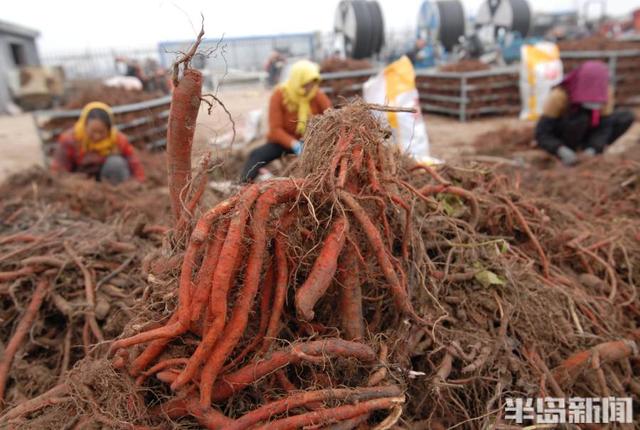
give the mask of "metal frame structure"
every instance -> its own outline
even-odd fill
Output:
[[[158,120],[167,119],[169,115],[169,110],[171,99],[171,95],[158,98],[141,102],[124,105],[115,106],[111,108],[115,115],[120,114],[125,114],[133,112],[141,112],[147,110],[165,106],[167,108],[158,113],[153,113],[133,119],[127,122],[115,125],[121,131],[123,131]],[[81,113],[80,109],[74,110],[44,110],[32,112],[32,116],[34,120],[46,159],[46,155],[51,146],[55,144],[55,138],[64,131],[64,128],[59,128],[48,130],[42,128],[46,122],[57,119],[75,119],[79,117]],[[131,139],[132,143],[142,138],[160,133],[161,132],[166,132],[167,126],[167,122],[163,120],[162,125],[144,131],[143,133],[134,135]],[[148,143],[148,147],[153,148],[164,147],[166,143],[165,137]]]
[[[302,57],[314,59],[319,55],[318,49],[320,42],[318,34],[313,32],[301,32],[299,33],[291,33],[234,37],[208,38],[203,39],[199,47],[200,52],[210,52],[209,56],[205,55],[201,57],[202,65],[196,65],[196,68],[222,70],[235,69],[247,71],[263,70],[264,63],[269,56],[272,50],[285,48],[289,50],[292,57]],[[194,40],[174,40],[158,42],[157,51],[161,65],[167,68],[171,66],[175,60],[178,53],[187,51],[192,44]],[[214,52],[219,48],[220,52]]]
[[[470,114],[492,114],[509,113],[515,108],[519,108],[521,104],[494,106],[488,106],[480,108],[475,108],[470,112],[467,105],[473,101],[484,101],[489,102],[498,100],[499,96],[493,94],[474,96],[473,91],[480,89],[495,89],[513,86],[518,87],[519,79],[519,69],[517,65],[480,71],[462,72],[441,72],[434,69],[416,70],[416,85],[421,102],[421,108],[426,112],[431,112],[456,115],[462,123],[467,120]],[[323,85],[322,90],[333,98],[334,89],[326,82],[358,78],[368,78],[377,74],[382,69],[374,68],[371,69],[325,73],[321,75]],[[480,85],[468,82],[472,79],[505,75],[513,75],[513,79],[508,82],[497,82]],[[442,78],[451,80],[451,85],[431,84],[419,81],[421,77]],[[429,100],[459,103],[459,107],[455,109],[442,107],[428,102]],[[364,83],[360,81],[341,88],[344,92],[355,91],[361,91]],[[437,90],[454,89],[460,93],[456,96],[437,94]]]
[[[471,112],[467,105],[473,101],[484,101],[489,102],[497,100],[499,96],[491,94],[475,96],[473,92],[479,89],[495,89],[518,85],[519,77],[519,66],[509,66],[480,71],[460,72],[442,72],[435,69],[420,70],[416,71],[416,86],[418,90],[421,103],[421,107],[424,111],[457,115],[461,122],[465,122],[471,114],[497,114],[510,112],[514,107],[513,105],[486,106],[481,108],[474,108]],[[494,82],[480,85],[468,82],[472,79],[507,75],[513,75],[513,81],[505,82]],[[420,82],[420,78],[429,78],[446,79],[451,81],[451,85],[433,84],[426,82]],[[429,103],[429,101],[442,101],[458,103],[458,108],[447,108]],[[460,95],[452,96],[433,93],[443,89],[458,90]]]

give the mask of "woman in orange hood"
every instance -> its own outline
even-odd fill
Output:
[[[285,154],[300,154],[303,146],[302,137],[306,129],[307,122],[311,116],[321,114],[331,106],[330,99],[319,89],[320,77],[319,68],[316,64],[306,60],[301,60],[292,65],[289,78],[275,89],[271,97],[269,107],[269,130],[267,136],[267,143],[252,151],[242,173],[242,181],[246,182],[255,179],[260,168]]]

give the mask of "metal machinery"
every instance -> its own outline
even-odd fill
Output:
[[[334,20],[335,49],[344,56],[356,59],[368,58],[380,53],[385,41],[384,24],[381,8],[377,1],[355,0],[342,0],[337,7]]]
[[[419,10],[417,28],[417,38],[422,39],[427,43],[417,56],[415,66],[420,68],[431,67],[437,63],[446,61],[448,56],[459,43],[461,37],[465,36],[465,28],[466,20],[463,6],[460,0],[424,0]]]
[[[591,27],[593,30],[604,22],[606,16],[607,0],[583,0],[581,5],[579,4],[580,21],[579,23],[581,27]]]
[[[462,1],[456,0],[425,0],[421,5],[418,16],[417,37],[426,40],[426,45],[416,67],[430,67],[442,62],[464,58],[476,58],[486,55],[495,57],[499,55],[508,63],[519,59],[520,46],[531,30],[532,14],[527,0],[485,0],[480,6],[472,27],[468,28]]]
[[[480,6],[475,19],[475,23],[477,32],[490,32],[489,38],[493,37],[494,39],[502,32],[507,32],[516,33],[523,37],[528,35],[531,25],[531,11],[527,0],[485,0]]]
[[[483,46],[488,47],[489,50],[499,50],[505,62],[510,63],[520,59],[520,50],[525,38],[529,35],[532,25],[532,13],[527,0],[485,0],[480,6],[475,19],[475,33]]]

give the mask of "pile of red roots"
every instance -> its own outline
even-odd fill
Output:
[[[139,186],[115,188],[78,177],[57,178],[41,170],[32,170],[13,177],[0,188],[5,197],[0,204],[0,337],[4,346],[0,367],[0,400],[3,408],[8,404],[17,404],[43,393],[66,379],[66,372],[83,358],[100,356],[108,349],[103,343],[118,336],[134,315],[133,308],[139,298],[149,295],[148,286],[140,267],[145,254],[158,246],[168,228],[156,223],[163,219],[149,211],[143,195],[150,192]]]
[[[490,69],[490,66],[480,61],[476,60],[461,60],[457,62],[439,66],[437,71],[444,72],[466,72],[481,71]]]
[[[392,151],[381,144],[382,131],[376,128],[376,121],[361,107],[327,116],[315,141],[312,136],[301,162],[305,177],[272,180],[248,186],[237,195],[205,212],[195,225],[184,254],[178,282],[178,307],[165,323],[113,342],[114,366],[122,368],[141,385],[152,379],[163,382],[176,395],[156,408],[174,419],[191,415],[208,428],[246,427],[270,418],[269,426],[298,426],[342,421],[373,422],[398,419],[404,399],[402,386],[377,367],[387,348],[367,340],[406,319],[420,326],[428,324],[411,307],[409,280],[415,277],[410,255],[415,254],[411,206],[406,203],[412,195],[422,196],[419,190],[389,174],[396,168]],[[238,408],[230,418],[212,405],[233,404],[232,398],[263,384],[262,393],[273,391],[274,400],[263,405],[260,411]],[[277,399],[280,390],[286,393],[305,390],[297,402],[307,412],[271,419],[293,407],[287,397]],[[336,380],[318,370],[328,365],[350,377]],[[378,295],[379,307],[369,309],[365,296]],[[337,128],[334,136],[324,133],[327,123]],[[343,395],[332,391],[339,386],[344,387]],[[335,314],[333,303],[339,303],[339,313]],[[322,404],[331,400],[337,405]]]
[[[466,424],[475,429],[491,423],[504,424],[505,397],[637,396],[637,335],[638,302],[636,294],[638,243],[631,233],[639,222],[627,218],[627,235],[608,239],[605,226],[585,213],[580,218],[568,205],[522,194],[517,176],[492,172],[482,165],[447,166],[438,170],[415,165],[384,141],[385,133],[364,105],[354,105],[328,113],[311,125],[297,175],[253,185],[186,222],[190,237],[183,251],[177,251],[181,268],[155,281],[173,284],[177,292],[162,302],[144,303],[145,309],[111,346],[111,365],[101,360],[102,387],[120,387],[118,409],[103,396],[103,402],[77,389],[80,370],[71,372],[68,383],[8,414],[13,422],[26,422],[70,410],[73,397],[79,421],[128,428],[197,422],[204,428],[314,427],[327,428],[408,428]],[[63,405],[50,406],[52,396]]]

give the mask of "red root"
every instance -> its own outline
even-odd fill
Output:
[[[32,298],[5,349],[0,364],[0,404],[4,404],[4,396],[8,375],[15,355],[22,344],[37,316],[39,310],[46,296],[49,286],[49,281],[46,279],[41,279],[38,283],[34,292]]]
[[[469,222],[470,225],[475,228],[479,218],[479,205],[473,193],[465,189],[449,185],[444,184],[440,185],[427,185],[419,190],[420,193],[425,196],[442,193],[448,193],[465,199],[469,203],[471,216]]]
[[[296,307],[298,315],[304,320],[309,321],[314,318],[314,313],[313,308],[318,300],[323,296],[331,283],[337,268],[337,263],[338,257],[342,250],[349,227],[346,218],[340,217],[334,223],[330,231],[325,240],[324,245],[306,281],[296,292]]]
[[[225,399],[279,368],[304,361],[325,362],[332,356],[348,358],[352,357],[364,362],[371,362],[375,360],[375,352],[369,347],[363,344],[334,338],[292,345],[288,351],[281,351],[275,352],[268,358],[254,362],[229,375],[223,375],[214,387],[212,401],[220,401]]]
[[[183,211],[182,207],[181,192],[185,189],[191,178],[191,150],[200,104],[203,78],[200,71],[192,69],[185,69],[183,76],[174,89],[172,97],[167,134],[167,160],[168,178],[172,209],[175,221],[179,220]]]
[[[610,342],[602,343],[588,350],[581,351],[571,356],[551,371],[554,378],[560,386],[568,384],[575,380],[579,374],[588,368],[590,361],[595,354],[599,355],[600,364],[622,360],[622,359],[638,355],[638,348],[635,342],[630,340],[619,340]]]
[[[353,245],[349,244],[342,256],[340,262],[340,267],[338,271],[338,282],[341,287],[340,292],[340,310],[343,330],[346,340],[359,340],[364,339],[365,330],[362,303],[362,293],[358,269],[358,260]]]
[[[342,400],[350,402],[361,402],[378,398],[397,397],[402,396],[402,391],[398,386],[390,385],[392,386],[367,388],[345,389],[330,389],[304,392],[290,395],[285,398],[272,402],[261,407],[246,414],[237,420],[226,429],[231,430],[239,430],[248,428],[260,422],[270,420],[274,416],[293,409],[316,402],[322,402],[334,400]]]
[[[316,426],[338,422],[354,418],[373,411],[385,409],[391,409],[404,402],[404,397],[395,397],[393,398],[385,398],[372,400],[361,402],[355,405],[348,405],[314,411],[274,421],[255,428],[262,430],[280,430],[302,428],[309,426]]]
[[[253,215],[251,227],[254,241],[248,258],[243,287],[238,294],[238,299],[232,311],[230,320],[224,330],[218,343],[204,366],[201,377],[201,405],[206,406],[210,404],[210,391],[227,357],[231,353],[245,331],[250,310],[257,291],[264,262],[267,238],[266,227],[272,205],[281,203],[294,197],[297,190],[294,182],[289,182],[278,188],[270,188],[259,198]],[[172,388],[177,389],[179,385],[177,380]]]
[[[353,196],[341,190],[339,193],[340,198],[349,208],[362,227],[376,256],[378,263],[381,268],[390,288],[395,302],[399,309],[404,312],[417,322],[425,324],[427,323],[416,314],[407,295],[406,288],[400,281],[390,260],[380,234],[371,220],[363,209]]]

